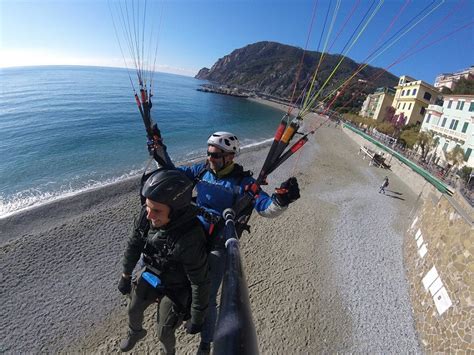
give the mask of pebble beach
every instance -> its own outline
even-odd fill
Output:
[[[251,234],[243,234],[241,247],[260,352],[266,354],[288,354],[332,352],[396,353],[421,352],[414,324],[403,260],[403,246],[404,234],[409,225],[409,214],[415,204],[416,196],[398,177],[389,171],[390,185],[385,196],[377,191],[387,171],[371,166],[357,154],[360,147],[346,135],[341,127],[317,117],[308,117],[305,124],[317,129],[306,145],[272,174],[265,189],[269,193],[290,175],[298,178],[302,197],[277,219],[265,219],[254,213],[251,220]],[[0,353],[76,352],[95,353],[119,353],[118,344],[127,331],[127,298],[118,293],[117,286],[121,271],[121,259],[134,217],[139,209],[138,176],[127,180],[29,210],[0,220],[1,316]],[[155,330],[154,307],[149,307],[146,319],[147,337],[136,346],[132,353],[157,353],[159,348]],[[270,147],[268,143],[243,152],[236,160],[246,168],[258,172]],[[188,335],[179,329],[177,354],[194,354],[200,337]],[[264,103],[280,108],[278,104]]]

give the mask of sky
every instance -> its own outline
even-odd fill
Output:
[[[259,41],[273,41],[308,49],[344,54],[358,62],[368,62],[375,66],[386,68],[397,76],[406,75],[432,83],[438,74],[458,71],[474,65],[474,1],[470,0],[240,0],[147,0],[145,27],[140,26],[142,15],[132,16],[132,3],[136,14],[143,13],[145,0],[0,0],[0,67],[44,65],[86,65],[124,67],[131,64],[120,13],[129,10],[129,15],[143,32],[145,50],[158,71],[193,76],[203,67],[211,67],[216,61],[234,50]],[[365,26],[364,17],[371,20]],[[469,26],[457,32],[464,24]]]

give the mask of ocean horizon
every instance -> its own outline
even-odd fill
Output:
[[[130,178],[142,172],[149,158],[146,146],[146,135],[143,123],[135,102],[129,76],[135,81],[135,72],[120,68],[71,66],[0,68],[0,157],[0,219],[20,211]],[[231,131],[238,136],[243,147],[259,145],[270,140],[283,114],[279,110],[242,98],[202,92],[196,90],[204,81],[180,75],[157,72],[155,78],[152,117],[157,122],[170,155],[174,162],[184,163],[205,157],[207,137],[214,131]]]

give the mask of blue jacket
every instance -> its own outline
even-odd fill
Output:
[[[204,174],[201,173],[205,167],[206,163],[201,163],[190,166],[182,166],[177,168],[187,173],[186,174],[190,179],[195,180],[201,175],[202,176],[196,184],[197,194],[197,205],[204,208],[209,212],[221,216],[223,211],[228,208],[231,208],[238,198],[244,194],[245,186],[254,183],[255,179],[250,176],[245,176],[234,172],[244,170],[236,163],[233,172],[221,178],[217,177],[212,171],[206,170]],[[279,211],[285,209],[275,205],[272,199],[268,194],[261,190],[253,206],[256,211],[263,216],[268,217],[273,217],[280,214]],[[203,217],[199,216],[201,221],[207,230],[209,230],[209,224]]]

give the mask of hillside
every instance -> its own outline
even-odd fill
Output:
[[[258,42],[236,50],[220,59],[210,69],[202,68],[195,77],[199,79],[204,79],[216,83],[239,87],[253,92],[290,99],[295,79],[303,53],[303,49],[274,42]],[[384,72],[381,76],[374,81],[367,81],[373,76],[377,75],[381,69],[370,66],[366,66],[352,81],[353,85],[344,96],[348,98],[354,93],[359,97],[350,106],[360,106],[365,97],[365,93],[371,93],[376,88],[383,86],[395,86],[398,81],[397,77],[388,72]],[[339,86],[358,68],[359,64],[346,56],[336,73],[322,92],[323,97]],[[321,55],[321,52],[307,51],[305,55],[297,88],[297,95],[303,90],[306,83],[311,79]],[[323,59],[316,83],[316,90],[323,84],[341,59],[340,55],[326,54]]]

